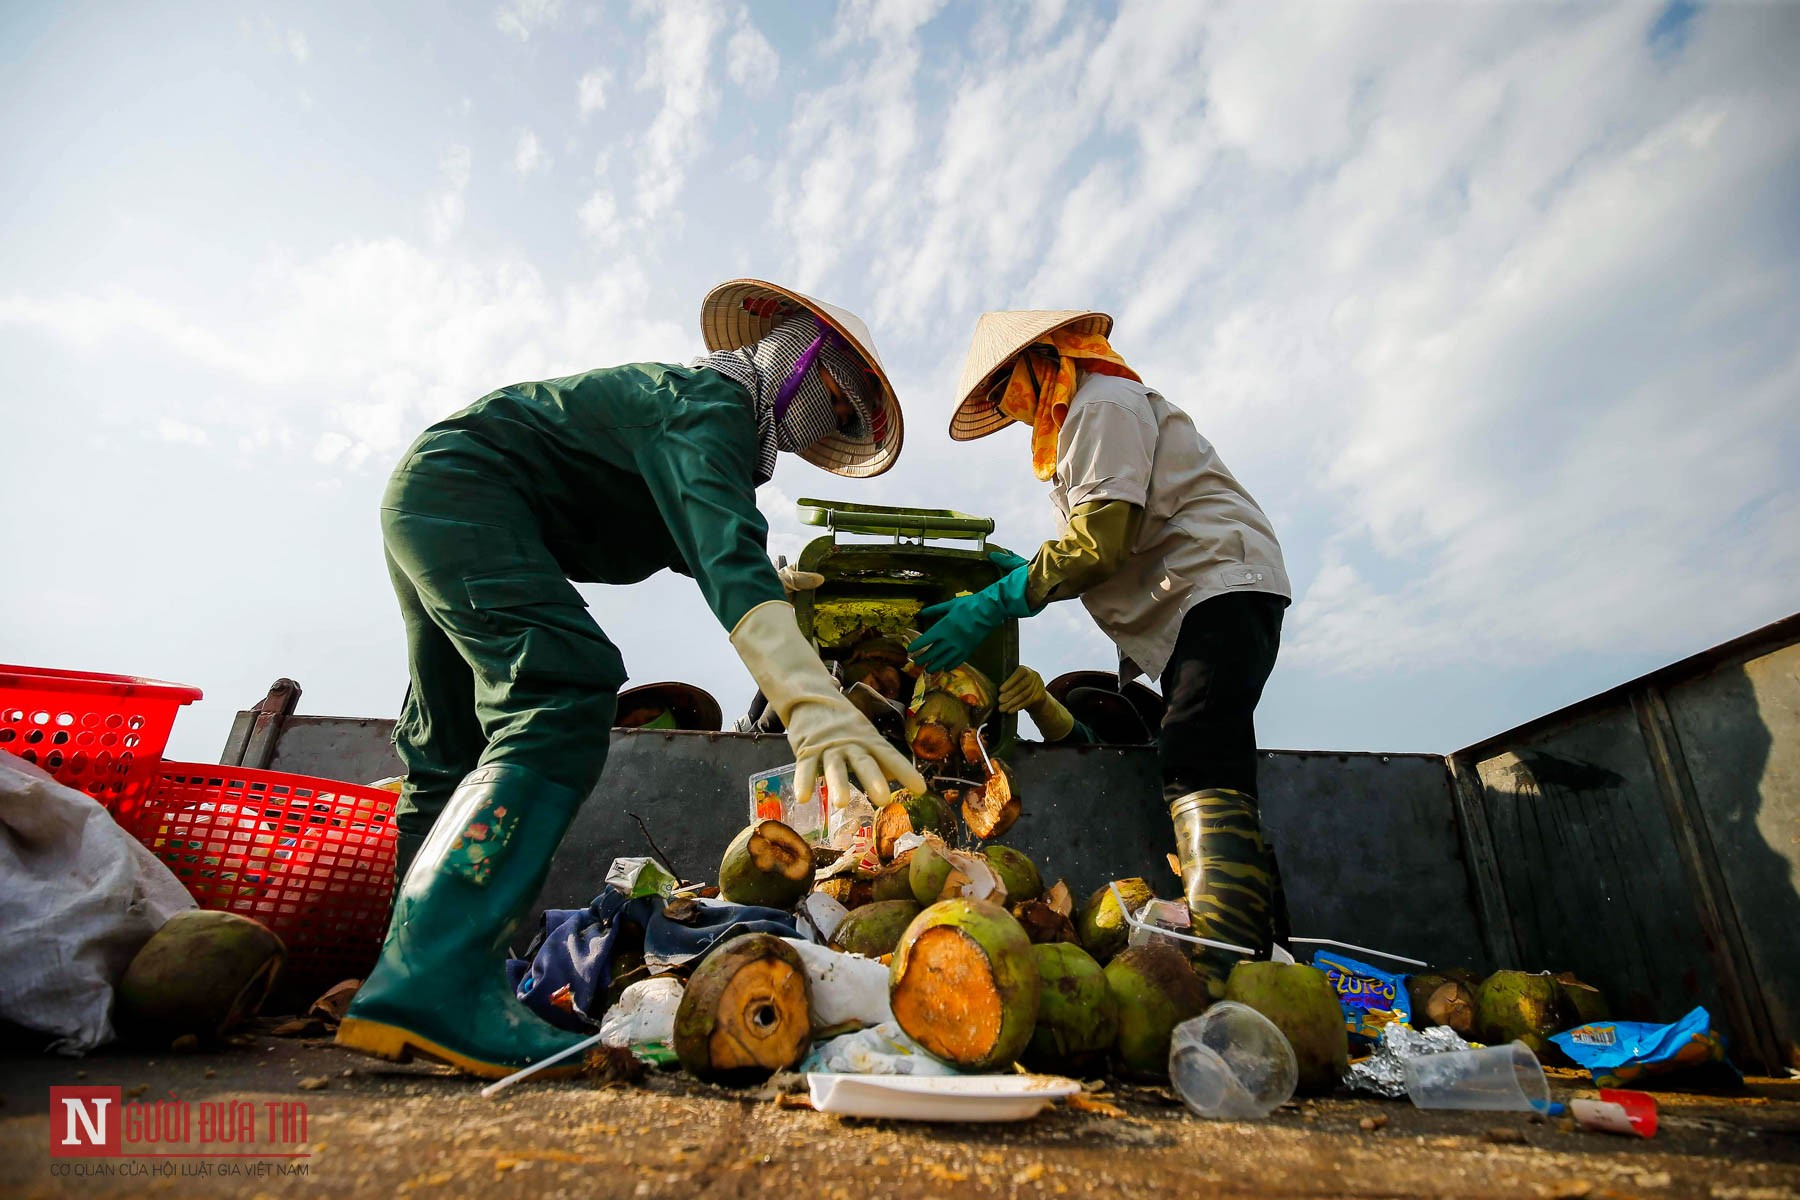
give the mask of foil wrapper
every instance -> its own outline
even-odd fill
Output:
[[[1354,1090],[1374,1093],[1389,1098],[1400,1098],[1406,1095],[1404,1064],[1409,1059],[1432,1054],[1471,1049],[1471,1045],[1447,1026],[1437,1026],[1420,1031],[1397,1021],[1384,1027],[1373,1055],[1350,1065],[1344,1079],[1345,1084]]]

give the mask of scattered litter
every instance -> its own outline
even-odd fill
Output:
[[[1298,1065],[1291,1045],[1278,1027],[1254,1009],[1228,1000],[1214,1004],[1204,1013],[1174,1027],[1167,1069],[1174,1089],[1195,1115],[1220,1120],[1251,1120],[1265,1117],[1293,1097],[1298,1078]]]
[[[1572,1100],[1568,1106],[1569,1113],[1581,1128],[1649,1139],[1655,1136],[1658,1125],[1658,1108],[1656,1098],[1644,1092],[1602,1088],[1598,1100],[1586,1099]]]
[[[1399,1098],[1407,1094],[1404,1065],[1407,1060],[1428,1055],[1471,1049],[1470,1044],[1448,1027],[1435,1027],[1421,1031],[1404,1024],[1391,1024],[1382,1030],[1373,1054],[1350,1064],[1344,1083],[1354,1090],[1369,1092],[1390,1098]]]
[[[1621,1021],[1592,1022],[1555,1035],[1550,1039],[1579,1065],[1589,1070],[1596,1084],[1609,1088],[1674,1071],[1707,1067],[1742,1081],[1726,1058],[1723,1043],[1705,1007],[1696,1007],[1674,1024],[1662,1025]]]
[[[944,1076],[956,1074],[952,1068],[934,1058],[892,1021],[816,1043],[798,1068],[810,1076],[818,1074],[869,1074],[927,1076]]]
[[[1320,950],[1314,953],[1312,964],[1323,970],[1336,993],[1344,1013],[1347,1029],[1351,1035],[1371,1040],[1378,1038],[1385,1027],[1397,1023],[1412,1023],[1412,1014],[1404,977],[1378,968],[1335,951]]]
[[[306,1091],[315,1091],[328,1089],[330,1082],[329,1078],[324,1076],[304,1077],[298,1082],[298,1089]]]
[[[655,895],[666,897],[672,895],[679,885],[679,881],[660,864],[650,857],[622,857],[613,859],[604,881],[608,886],[615,887],[629,899]]]
[[[875,960],[841,952],[796,939],[785,939],[799,955],[808,976],[812,1023],[815,1034],[827,1036],[881,1025],[893,1020],[889,1000],[889,973],[887,968]]]
[[[1526,1143],[1526,1138],[1520,1130],[1509,1127],[1493,1127],[1484,1132],[1484,1140],[1491,1144],[1504,1145],[1518,1145]]]
[[[1525,1043],[1516,1041],[1505,1045],[1451,1051],[1406,1059],[1403,1064],[1407,1094],[1418,1108],[1459,1110],[1545,1112],[1549,1107],[1548,1085],[1536,1056]]]
[[[1009,1075],[943,1076],[847,1075],[816,1073],[807,1076],[813,1103],[818,1111],[848,1116],[950,1122],[993,1122],[1023,1120],[1037,1115],[1056,1100],[1081,1094],[1078,1081],[1051,1076]]]
[[[601,1024],[600,1039],[603,1046],[630,1049],[644,1057],[665,1061],[671,1060],[675,1018],[684,990],[682,981],[669,976],[662,976],[632,984],[624,989],[616,1003],[607,1010]]]
[[[1127,1115],[1125,1110],[1100,1098],[1081,1092],[1067,1096],[1066,1103],[1071,1110],[1112,1118],[1122,1118]]]

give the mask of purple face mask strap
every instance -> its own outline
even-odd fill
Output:
[[[815,363],[824,344],[835,335],[835,331],[815,316],[814,320],[819,329],[819,334],[802,353],[778,390],[773,405],[773,417],[778,422],[782,419],[789,404]]]

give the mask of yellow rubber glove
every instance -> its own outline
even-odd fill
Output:
[[[777,566],[777,573],[785,593],[790,601],[798,592],[815,590],[824,583],[825,577],[821,573],[801,570],[783,563]]]
[[[999,690],[999,706],[1003,712],[1027,712],[1047,742],[1058,742],[1069,736],[1074,726],[1074,717],[1057,699],[1049,694],[1039,673],[1028,666],[1020,665],[1008,678]]]
[[[839,691],[815,651],[800,632],[791,603],[770,600],[747,612],[730,634],[732,643],[770,704],[783,721],[796,763],[795,796],[809,797],[822,774],[833,808],[848,804],[852,776],[877,809],[890,801],[890,778],[919,794],[925,790],[925,781],[906,756],[897,751]]]

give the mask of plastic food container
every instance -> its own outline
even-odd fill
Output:
[[[1549,1108],[1549,1087],[1536,1055],[1521,1040],[1505,1045],[1433,1054],[1408,1059],[1403,1063],[1407,1093],[1417,1107],[1429,1109],[1542,1112]]]

